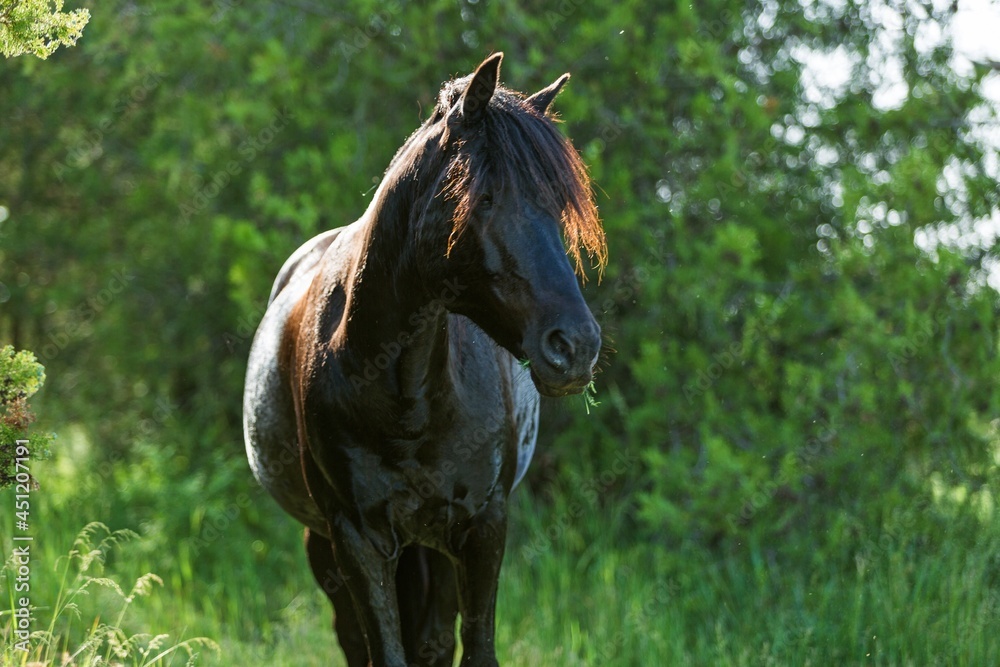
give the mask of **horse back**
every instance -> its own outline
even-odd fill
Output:
[[[285,262],[276,277],[269,297],[268,304],[272,303],[284,287],[295,277],[311,270],[316,266],[323,255],[335,239],[344,228],[340,227],[322,233],[310,239],[296,250]]]

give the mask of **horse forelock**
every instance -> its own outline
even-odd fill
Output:
[[[434,112],[400,149],[387,170],[386,178],[398,178],[406,173],[421,172],[420,183],[434,186],[421,206],[429,206],[431,197],[443,196],[455,206],[446,254],[466,227],[478,202],[487,191],[494,197],[532,202],[560,221],[568,251],[580,275],[584,276],[583,251],[602,272],[607,259],[607,247],[587,168],[569,139],[559,132],[553,119],[538,112],[521,93],[501,87],[496,89],[482,122],[476,127],[463,126],[460,112],[461,97],[471,76],[447,82],[441,90]]]
[[[534,202],[561,222],[567,247],[579,273],[584,276],[581,249],[603,270],[607,257],[606,241],[595,202],[587,168],[570,141],[558,131],[553,120],[527,103],[523,94],[498,86],[479,127],[446,129],[454,156],[449,163],[443,189],[444,196],[454,202],[455,210],[449,248],[458,238],[467,224],[477,203],[487,190],[492,196]],[[445,124],[461,122],[455,108],[468,81],[466,77],[449,83],[442,89],[434,116]]]

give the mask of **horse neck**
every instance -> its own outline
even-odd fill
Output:
[[[380,188],[365,218],[359,240],[355,271],[348,281],[345,319],[341,341],[354,383],[370,395],[373,391],[381,394],[382,401],[394,406],[395,417],[405,420],[403,413],[421,412],[430,388],[438,392],[448,384],[448,344],[447,307],[462,288],[446,281],[439,290],[427,290],[416,267],[420,259],[415,248],[411,207],[405,203],[405,189],[398,183]]]

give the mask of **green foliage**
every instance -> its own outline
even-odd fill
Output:
[[[7,345],[0,349],[0,490],[14,483],[18,470],[18,458],[23,466],[19,469],[24,472],[28,460],[41,460],[47,456],[52,436],[29,431],[29,427],[35,418],[27,400],[42,387],[45,380],[44,368],[29,351],[16,352],[13,346]],[[19,440],[22,447],[19,453]]]
[[[20,667],[41,664],[53,664],[58,657],[60,664],[70,664],[83,667],[112,664],[135,667],[151,667],[170,664],[174,654],[183,651],[188,657],[187,665],[194,665],[199,648],[219,651],[215,642],[205,638],[194,638],[169,645],[167,634],[128,633],[124,626],[130,608],[137,598],[151,595],[154,585],[162,586],[163,582],[156,574],[148,573],[138,577],[127,593],[112,577],[100,576],[109,554],[137,536],[134,532],[127,530],[112,531],[102,523],[92,521],[77,534],[72,548],[61,560],[59,589],[51,608],[31,608],[31,621],[36,624],[48,623],[45,630],[34,630],[25,645],[29,650],[20,650],[14,641],[5,642],[0,656],[5,666]],[[78,647],[64,646],[66,628],[83,619],[84,600],[99,588],[110,591],[117,602],[117,612],[112,622],[105,622],[99,617],[83,623],[86,633]],[[16,581],[17,569],[11,558],[0,570],[0,581]],[[6,622],[1,634],[11,638],[17,620],[12,612],[5,612]],[[11,585],[11,596],[24,596],[25,592],[16,593]]]
[[[298,591],[312,589],[296,526],[253,485],[243,459],[240,402],[246,356],[276,271],[291,251],[313,234],[357,219],[398,145],[430,112],[441,80],[469,72],[491,50],[504,50],[504,83],[531,93],[567,70],[574,76],[554,105],[591,171],[611,248],[606,275],[585,288],[607,339],[596,382],[602,408],[588,412],[575,401],[545,401],[539,449],[515,514],[499,624],[514,663],[609,663],[616,634],[661,582],[679,581],[684,591],[654,612],[656,622],[620,663],[779,664],[861,663],[869,647],[883,664],[994,664],[998,655],[973,615],[995,602],[1000,583],[987,574],[998,543],[976,534],[995,523],[1000,416],[997,293],[984,282],[998,256],[994,237],[975,231],[999,207],[995,150],[981,136],[998,121],[984,94],[998,74],[963,60],[947,40],[953,10],[896,3],[525,3],[359,1],[336,7],[170,0],[152,5],[106,2],[81,45],[42,68],[23,58],[0,71],[7,108],[0,133],[0,205],[10,212],[0,223],[0,339],[36,352],[50,379],[34,406],[64,438],[43,482],[53,514],[85,506],[96,520],[141,529],[128,562],[163,575],[166,602],[146,601],[159,613],[177,613],[202,633],[227,633],[237,657],[263,643],[276,656],[295,656],[286,609]],[[840,51],[854,64],[844,87],[828,90],[809,85],[809,61]],[[318,596],[300,604],[318,625],[329,621]],[[886,97],[881,82],[896,68],[905,93]],[[956,654],[946,653],[950,636],[970,636]],[[976,587],[960,574],[983,572]],[[881,10],[899,20],[888,32]]]
[[[46,60],[60,45],[73,46],[82,35],[83,30],[90,18],[89,9],[79,9],[66,13],[62,12],[63,0],[3,0],[0,4],[0,53],[9,58],[27,53]]]
[[[13,347],[8,345],[0,349],[0,405],[6,406],[18,399],[25,400],[35,394],[44,383],[45,379],[44,367],[36,361],[35,357],[31,352],[23,350],[17,353]]]

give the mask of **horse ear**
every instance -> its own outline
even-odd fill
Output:
[[[554,82],[547,87],[537,92],[526,99],[526,102],[532,106],[539,114],[544,116],[547,112],[552,102],[561,90],[570,77],[570,73],[565,73]]]
[[[503,52],[497,52],[489,57],[480,64],[462,95],[462,106],[463,118],[466,123],[473,123],[482,119],[486,109],[495,91],[499,76],[499,69],[503,56]]]

